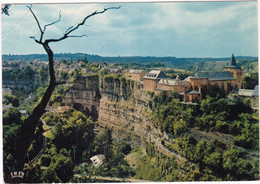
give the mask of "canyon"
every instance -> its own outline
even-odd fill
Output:
[[[128,79],[124,77],[117,77],[109,76],[101,77],[98,75],[90,75],[71,83],[70,86],[63,99],[63,103],[76,109],[81,111],[86,114],[91,116],[98,122],[97,127],[102,128],[106,127],[112,130],[112,135],[114,139],[120,139],[130,143],[132,147],[141,147],[144,152],[147,144],[152,143],[165,154],[171,155],[175,153],[170,151],[161,143],[167,143],[170,139],[170,135],[163,133],[152,125],[152,112],[149,106],[149,101],[152,97],[153,93],[144,90],[141,82]],[[176,154],[180,159],[180,156],[176,153]]]
[[[139,147],[145,155],[147,147],[151,144],[154,146],[155,150],[168,157],[174,158],[177,163],[178,161],[178,169],[183,173],[187,173],[187,167],[191,168],[191,172],[195,172],[199,170],[197,164],[181,155],[181,150],[172,149],[172,145],[176,142],[176,137],[161,131],[161,130],[153,125],[153,114],[149,104],[154,94],[150,92],[143,90],[143,86],[142,82],[129,79],[123,77],[117,77],[110,75],[101,77],[100,75],[89,75],[78,80],[71,82],[63,99],[63,105],[70,106],[88,115],[91,115],[94,120],[97,121],[96,129],[98,134],[100,129],[107,127],[112,131],[112,136],[114,140],[122,140],[130,144],[132,148]],[[195,128],[189,128],[189,131],[197,141],[204,140],[210,143],[217,142],[225,143],[226,149],[231,149],[234,145],[234,137],[230,135],[218,132],[211,132],[207,133]],[[259,156],[258,152],[253,151],[253,154],[241,147],[235,147],[247,154],[253,160],[257,160]]]

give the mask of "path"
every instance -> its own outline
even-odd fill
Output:
[[[33,163],[37,161],[43,153],[46,147],[47,143],[47,136],[46,132],[50,130],[51,130],[52,127],[51,127],[45,124],[47,123],[42,119],[41,120],[44,126],[45,125],[48,129],[44,131],[43,136],[43,142],[42,147],[38,154],[27,164],[31,167]]]

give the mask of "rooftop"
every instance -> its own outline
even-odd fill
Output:
[[[185,85],[189,82],[188,81],[184,81],[176,79],[161,79],[159,82],[159,84],[163,84],[172,86],[181,85]]]
[[[200,94],[200,92],[196,90],[191,90],[193,91],[188,92],[188,94]]]
[[[5,92],[10,92],[13,91],[9,88],[2,88],[2,91]]]
[[[201,72],[195,73],[193,78],[199,79],[200,78],[207,78],[212,81],[217,80],[231,80],[235,79],[230,72],[226,71],[222,71],[224,72]]]
[[[240,96],[244,96],[251,97],[253,95],[253,91],[255,90],[243,89],[239,89],[238,94]]]
[[[250,97],[255,96],[259,96],[259,85],[256,85],[254,89],[255,90],[249,89],[239,89],[238,94],[240,96],[245,96]]]
[[[161,71],[157,70],[153,70],[151,71],[147,74],[146,75],[144,78],[145,79],[158,79],[167,78],[167,76]]]
[[[192,78],[192,76],[188,76],[188,77],[183,80],[183,81],[187,81],[190,82],[190,78]]]
[[[129,73],[135,74],[139,74],[143,72],[145,70],[129,70]]]
[[[235,58],[233,53],[228,64],[229,65],[224,68],[226,68],[233,69],[242,70],[241,67],[237,66],[237,64]]]

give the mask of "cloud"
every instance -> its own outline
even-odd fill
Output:
[[[61,11],[62,18],[60,22],[48,28],[46,32],[46,38],[56,38],[61,36],[66,31],[68,27],[77,25],[83,18],[96,10],[101,10],[105,7],[116,6],[122,5],[119,10],[111,10],[103,14],[95,16],[89,19],[86,24],[76,31],[74,35],[88,34],[88,38],[70,39],[59,43],[51,44],[56,52],[86,52],[91,54],[108,55],[142,55],[187,57],[198,56],[229,56],[235,50],[244,55],[257,55],[257,19],[255,3],[246,2],[199,2],[184,2],[176,2],[174,3],[147,3],[93,4],[39,4],[33,5],[33,9],[43,26],[58,19],[59,11]],[[29,40],[29,36],[39,36],[39,31],[36,23],[31,14],[26,15],[19,25],[10,33],[13,26],[25,15],[28,10],[24,5],[16,5],[12,10],[10,16],[3,16],[2,23],[3,42],[3,53],[35,53],[44,52],[41,47],[35,47],[33,40]]]

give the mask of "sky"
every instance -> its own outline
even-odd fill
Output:
[[[258,56],[258,32],[257,9],[256,2],[172,2],[164,3],[112,3],[102,4],[98,3],[82,4],[33,4],[32,8],[39,20],[42,27],[58,19],[61,12],[61,21],[51,26],[47,27],[44,38],[60,38],[69,27],[77,25],[86,16],[97,10],[113,6],[122,6],[117,10],[110,10],[102,14],[94,16],[87,20],[86,24],[72,34],[74,36],[87,35],[87,37],[77,38],[69,38],[60,42],[52,43],[49,45],[55,53],[81,53],[96,54],[102,56],[155,56],[160,57],[164,56],[187,57],[230,57],[233,53],[237,56]],[[25,4],[13,6],[10,12],[10,16],[2,15],[2,22],[1,26],[2,38],[2,54],[46,54],[41,45],[37,44],[30,36],[35,36],[35,38],[39,38],[40,33],[35,20]]]

